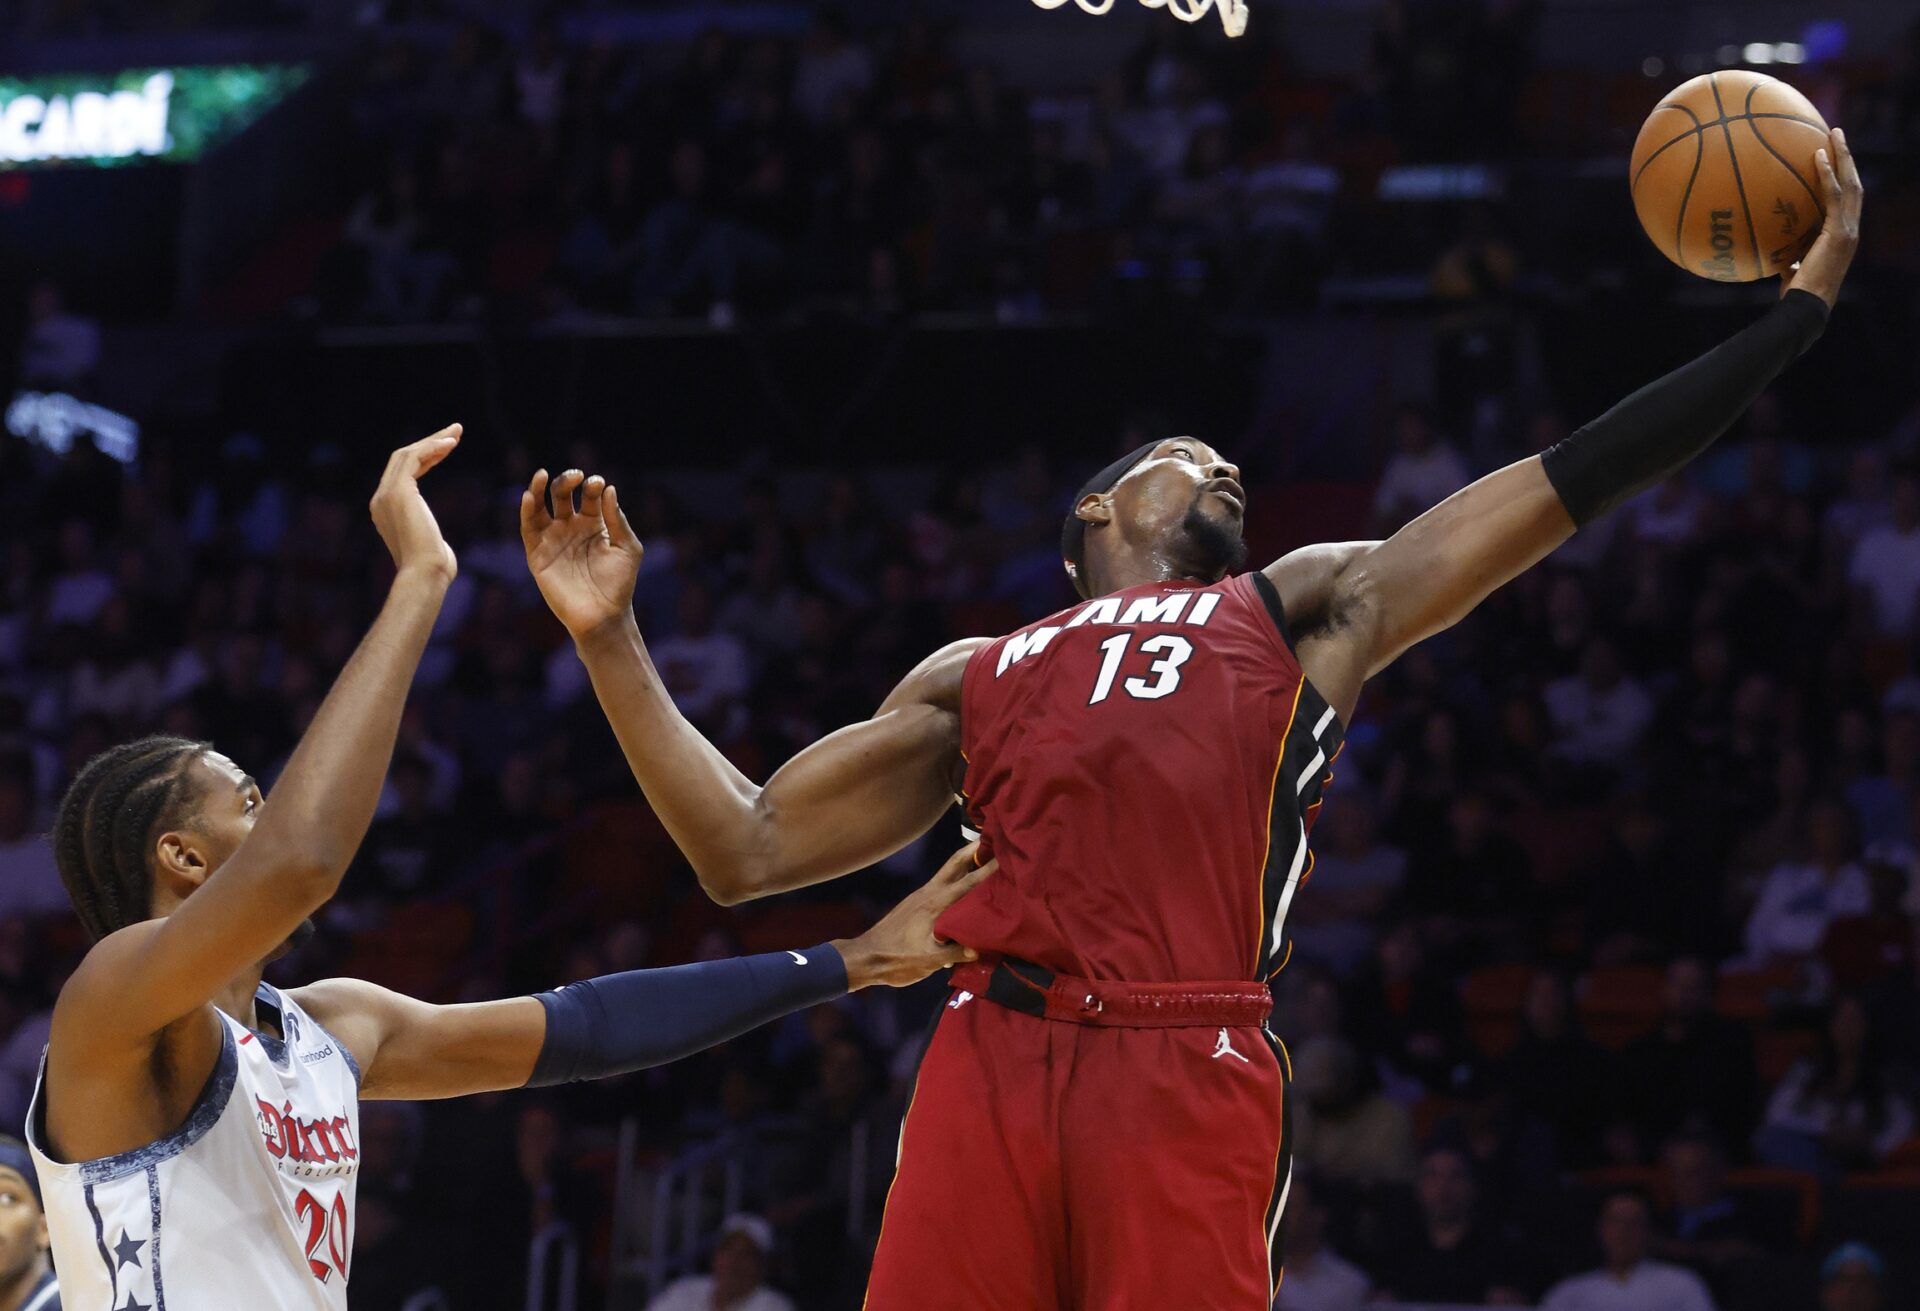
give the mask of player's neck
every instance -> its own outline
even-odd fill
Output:
[[[1207,585],[1208,580],[1199,577],[1183,562],[1159,552],[1123,550],[1102,562],[1095,576],[1095,597],[1144,585],[1176,582],[1199,586]]]
[[[36,1255],[26,1268],[12,1279],[0,1284],[0,1311],[18,1311],[50,1269],[47,1253],[41,1252]]]
[[[264,966],[257,966],[230,982],[228,986],[213,998],[214,1005],[222,1012],[238,1020],[249,1027],[255,1027],[255,1012],[254,1003],[255,993],[263,977]],[[4,1303],[0,1303],[0,1311],[7,1311]]]

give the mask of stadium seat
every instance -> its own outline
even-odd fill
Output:
[[[1728,970],[1719,976],[1716,994],[1716,1009],[1725,1018],[1748,1022],[1761,1022],[1769,1018],[1772,1012],[1772,997],[1777,991],[1792,986],[1797,973],[1797,967],[1790,965],[1776,965],[1757,968]]]
[[[1755,1034],[1755,1059],[1758,1076],[1764,1085],[1773,1087],[1800,1060],[1815,1053],[1819,1046],[1819,1034],[1808,1030],[1761,1030]]]
[[[1818,1232],[1821,1213],[1821,1188],[1815,1177],[1799,1171],[1767,1167],[1748,1167],[1730,1171],[1727,1177],[1728,1190],[1746,1202],[1764,1220],[1770,1213],[1787,1222],[1783,1227],[1791,1230],[1799,1243],[1806,1243]]]
[[[1527,989],[1534,975],[1534,967],[1522,964],[1507,964],[1487,967],[1473,972],[1462,983],[1460,992],[1469,1038],[1482,1054],[1497,1059],[1513,1049],[1520,1036],[1522,1010]]]
[[[1660,968],[1648,966],[1619,966],[1597,970],[1587,976],[1580,985],[1578,1008],[1583,1028],[1594,1042],[1611,1050],[1618,1050],[1654,1029],[1663,1008],[1664,974]]]

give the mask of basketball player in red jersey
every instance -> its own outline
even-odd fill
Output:
[[[1827,194],[1825,226],[1775,309],[1712,352],[1638,392],[1552,450],[1492,473],[1382,541],[1314,546],[1238,576],[1244,497],[1235,467],[1204,442],[1182,437],[1150,444],[1096,476],[1073,504],[1062,549],[1084,603],[1006,637],[956,642],[913,669],[869,720],[823,738],[758,785],[740,774],[678,714],[648,658],[630,608],[641,549],[604,478],[538,473],[523,500],[523,537],[537,583],[571,633],[639,783],[714,898],[729,903],[816,883],[871,864],[927,831],[957,792],[1000,872],[941,916],[936,931],[980,955],[956,971],[907,1116],[867,1300],[870,1311],[1260,1311],[1275,1295],[1273,1252],[1289,1174],[1285,1053],[1266,1035],[1267,979],[1285,963],[1287,909],[1311,867],[1305,839],[1363,681],[1552,551],[1583,523],[1693,459],[1819,334],[1856,246],[1862,192],[1839,133],[1820,157]]]

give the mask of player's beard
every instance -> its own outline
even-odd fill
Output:
[[[269,959],[277,961],[299,950],[311,942],[318,932],[317,924],[310,918],[305,918],[299,924]]]
[[[1244,562],[1249,552],[1237,521],[1224,521],[1205,512],[1197,499],[1190,507],[1183,521],[1184,551],[1190,575],[1212,581],[1217,580]]]

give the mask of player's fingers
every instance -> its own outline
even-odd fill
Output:
[[[980,840],[975,839],[961,848],[948,858],[934,877],[933,882],[942,884],[956,881],[965,875],[974,868]]]
[[[617,489],[614,485],[608,484],[602,505],[610,540],[615,546],[627,551],[639,551],[640,544],[619,503]]]
[[[581,515],[591,520],[599,521],[602,517],[602,499],[606,486],[605,478],[597,474],[587,477],[582,487],[580,511]]]
[[[456,448],[463,434],[463,425],[455,423],[413,445],[414,459],[412,474],[417,478],[433,468],[442,461]]]
[[[563,521],[572,518],[575,512],[573,497],[585,476],[579,469],[569,469],[553,481],[551,492],[552,512],[555,518]]]
[[[1816,151],[1815,162],[1820,175],[1827,206],[1829,211],[1842,200],[1843,193],[1828,152],[1824,147]]]
[[[962,897],[997,870],[997,860],[990,860],[986,864],[964,871],[952,884],[952,894],[955,901]]]
[[[978,953],[975,949],[952,943],[943,943],[938,946],[934,954],[937,969],[972,962],[978,959]]]
[[[1833,132],[1835,147],[1836,172],[1843,186],[1851,190],[1863,190],[1856,162],[1846,141],[1843,129],[1835,128]]]

